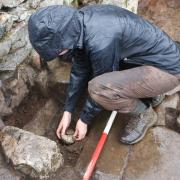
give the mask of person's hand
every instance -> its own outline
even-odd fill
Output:
[[[57,129],[56,133],[59,139],[60,139],[62,135],[64,135],[70,124],[71,120],[71,113],[66,111],[65,111],[61,120]]]
[[[79,141],[80,140],[84,139],[85,136],[87,132],[87,123],[86,125],[83,121],[82,122],[80,118],[77,122],[76,127],[76,128],[75,132],[73,136],[75,137],[75,139]]]

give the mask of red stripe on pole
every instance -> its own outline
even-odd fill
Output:
[[[102,150],[104,144],[107,138],[107,134],[103,132],[101,137],[92,156],[91,160],[87,167],[86,171],[83,177],[83,180],[89,180],[95,167],[96,163],[97,160]]]

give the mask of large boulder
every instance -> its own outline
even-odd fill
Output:
[[[55,172],[63,163],[63,158],[57,145],[55,142],[44,137],[36,135],[27,131],[22,130],[18,128],[11,126],[7,126],[2,130],[1,135],[1,143],[3,151],[7,159],[11,161],[15,169],[16,169],[27,175],[31,176],[33,178],[37,178],[41,179],[48,178],[50,174],[51,173]]]

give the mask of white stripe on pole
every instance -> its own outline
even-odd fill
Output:
[[[113,111],[111,114],[111,115],[105,128],[103,132],[107,134],[108,134],[110,130],[116,116],[117,112],[118,111]]]

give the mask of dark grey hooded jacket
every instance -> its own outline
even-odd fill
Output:
[[[121,64],[125,61],[128,63],[140,65],[151,65],[173,74],[177,74],[180,73],[180,51],[175,42],[172,41],[169,36],[157,27],[133,13],[119,7],[108,5],[91,5],[78,10],[65,6],[51,6],[40,10],[31,16],[29,20],[29,37],[33,46],[40,55],[42,57],[46,60],[51,60],[56,57],[65,48],[74,50],[73,63],[67,97],[64,110],[71,112],[73,112],[77,102],[82,93],[87,88],[87,84],[90,79],[101,74],[121,69]],[[101,109],[92,99],[88,97],[82,110],[80,117],[85,123],[89,124],[93,118]]]

